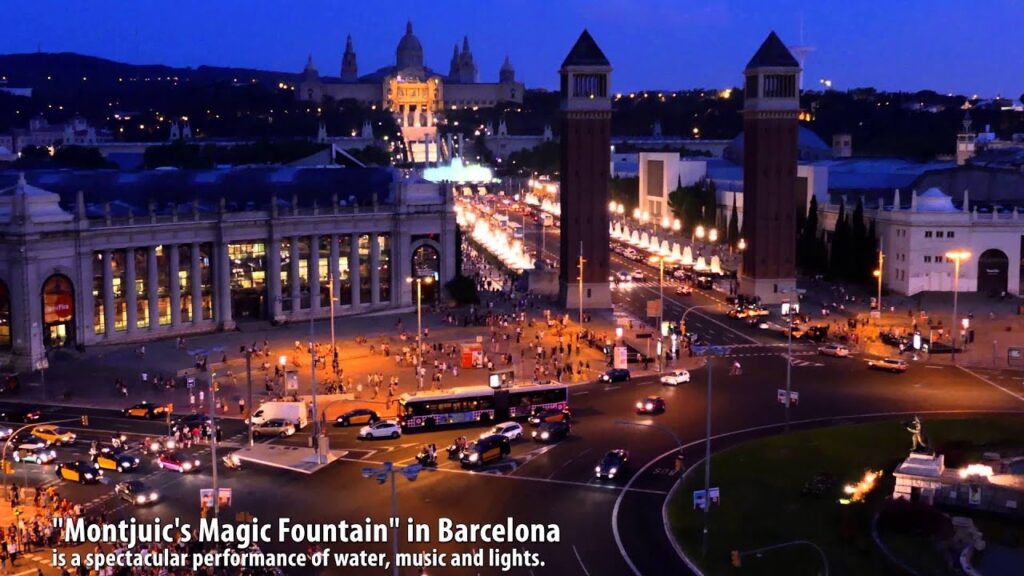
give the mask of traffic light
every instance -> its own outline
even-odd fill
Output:
[[[89,419],[88,415],[83,414],[82,416],[81,414],[81,424],[84,428],[89,426]]]
[[[14,472],[13,466],[11,462],[5,460],[3,463],[3,473],[7,475],[13,474]]]
[[[741,568],[742,564],[740,552],[734,549],[731,553],[731,565],[736,568]]]

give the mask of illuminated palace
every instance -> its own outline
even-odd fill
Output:
[[[424,285],[424,301],[434,301],[444,283],[455,275],[455,221],[449,189],[388,168],[345,169],[267,166],[194,171],[160,170],[138,172],[66,171],[0,172],[0,364],[35,367],[48,348],[130,342],[230,329],[246,321],[285,322],[331,315],[350,315],[409,308],[415,298],[405,278],[431,275],[437,282]]]
[[[504,102],[522,103],[524,85],[515,81],[515,72],[507,56],[499,71],[497,83],[480,82],[478,69],[471,51],[468,38],[463,38],[462,47],[455,45],[447,76],[425,66],[423,49],[419,39],[415,36],[410,22],[396,49],[396,63],[359,77],[356,56],[351,37],[347,39],[339,77],[321,77],[310,56],[296,90],[297,97],[302,100],[320,102],[325,96],[336,100],[353,99],[365,104],[382,106],[393,112],[402,129],[405,140],[417,142],[434,138],[436,133],[435,125],[440,121],[444,110],[455,108],[492,107]]]

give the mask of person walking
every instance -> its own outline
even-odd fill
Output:
[[[243,396],[241,399],[240,397],[238,402],[239,410],[239,414],[242,415],[245,413],[245,400]]]

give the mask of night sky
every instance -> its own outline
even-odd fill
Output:
[[[207,64],[299,72],[311,52],[322,75],[338,75],[346,33],[352,33],[361,75],[394,62],[396,45],[409,18],[424,48],[426,65],[446,74],[453,47],[467,33],[483,81],[494,81],[505,54],[510,56],[520,79],[529,87],[555,87],[557,67],[582,29],[588,27],[615,67],[612,90],[710,88],[739,85],[741,69],[770,30],[774,29],[788,45],[799,44],[802,19],[805,44],[816,46],[806,65],[805,88],[813,88],[821,78],[830,78],[837,89],[865,86],[904,90],[933,89],[938,91],[1017,98],[1024,90],[1024,44],[1019,37],[1024,20],[1024,2],[1017,0],[903,0],[893,1],[807,0],[534,0],[472,1],[241,0],[65,0],[10,0],[0,21],[0,53],[73,51],[127,62],[192,66]]]

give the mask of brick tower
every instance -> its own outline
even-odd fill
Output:
[[[609,284],[609,222],[608,217],[611,101],[609,95],[610,63],[589,33],[585,29],[560,67],[561,119],[560,154],[561,185],[560,300],[569,310],[580,306],[579,261],[583,256],[582,303],[585,309],[609,309],[612,305]]]
[[[744,295],[760,297],[763,303],[776,303],[795,297],[782,291],[795,288],[796,211],[800,203],[797,190],[798,126],[799,101],[798,78],[801,70],[797,61],[776,34],[772,31],[745,68],[744,135],[744,152],[743,235],[747,245],[743,258],[739,290]]]

